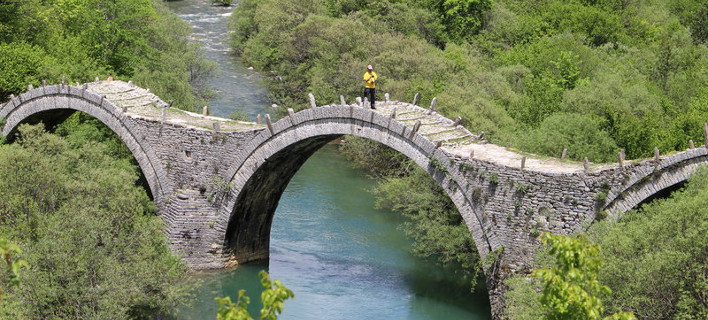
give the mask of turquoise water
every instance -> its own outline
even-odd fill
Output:
[[[205,56],[209,59],[217,63],[218,72],[212,78],[207,81],[207,87],[216,91],[217,96],[209,102],[210,113],[216,116],[224,117],[236,110],[244,111],[249,117],[251,121],[255,121],[257,114],[275,113],[262,82],[262,76],[243,64],[241,60],[232,54],[229,43],[228,19],[232,11],[232,7],[214,6],[209,5],[210,0],[184,0],[167,2],[168,7],[191,25],[193,33],[191,39],[202,44]]]
[[[295,298],[286,302],[282,320],[293,319],[489,319],[489,302],[485,295],[473,295],[466,286],[455,278],[452,270],[445,270],[409,254],[411,244],[398,227],[402,221],[400,216],[390,211],[373,209],[374,197],[367,191],[375,185],[362,171],[350,168],[350,163],[337,152],[334,146],[328,145],[310,158],[292,179],[280,201],[272,226],[270,261],[240,266],[236,269],[194,273],[194,281],[203,283],[196,291],[194,306],[181,308],[178,320],[215,319],[217,307],[213,297],[229,295],[235,298],[239,289],[246,289],[254,304],[252,314],[256,313],[260,286],[257,274],[260,269],[268,270],[272,277],[280,280],[295,293]],[[240,60],[232,55],[228,47],[227,17],[232,13],[230,8],[209,6],[209,0],[185,0],[168,3],[169,7],[194,27],[193,39],[203,44],[208,58],[217,62],[220,71],[208,84],[220,93],[210,104],[213,115],[224,116],[238,109],[245,110],[253,120],[256,114],[273,113],[260,75],[244,66]]]
[[[402,221],[400,216],[390,211],[372,209],[374,198],[368,191],[374,182],[360,171],[350,168],[348,162],[329,144],[310,158],[292,180],[285,191],[276,212],[272,227],[270,261],[258,264],[247,264],[234,270],[202,272],[195,276],[205,282],[198,291],[194,309],[185,309],[179,319],[208,319],[207,315],[215,315],[217,309],[213,298],[217,296],[236,296],[238,289],[246,289],[250,296],[258,300],[259,293],[258,271],[264,269],[295,292],[295,298],[286,302],[283,319],[489,319],[488,298],[484,295],[475,295],[449,271],[410,255],[411,243],[397,227]]]

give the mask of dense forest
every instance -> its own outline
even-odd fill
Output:
[[[571,159],[604,162],[614,160],[619,149],[624,148],[629,159],[650,155],[655,147],[665,151],[685,149],[690,139],[702,139],[701,125],[708,117],[708,9],[703,1],[642,1],[540,0],[520,1],[460,0],[456,1],[358,0],[242,0],[233,13],[234,45],[248,64],[276,74],[269,87],[277,103],[296,108],[304,107],[308,91],[325,104],[336,102],[340,94],[350,99],[362,94],[360,77],[367,64],[373,64],[381,78],[378,82],[378,92],[390,92],[394,99],[410,101],[416,92],[421,93],[424,105],[437,96],[439,111],[451,118],[462,116],[464,126],[475,132],[484,131],[491,142],[545,155],[558,156],[565,147]]]
[[[233,45],[245,62],[272,75],[268,82],[273,101],[296,109],[305,107],[308,91],[325,104],[336,102],[340,94],[351,100],[363,94],[360,80],[367,64],[373,64],[379,76],[378,93],[389,92],[394,100],[411,101],[415,93],[422,93],[424,106],[437,96],[439,112],[450,118],[462,116],[464,126],[474,132],[484,131],[490,142],[542,155],[558,157],[566,147],[569,159],[612,163],[622,148],[630,159],[649,156],[655,146],[665,153],[687,148],[690,141],[703,142],[702,125],[708,118],[708,4],[698,0],[657,1],[593,0],[452,0],[241,0],[232,15]],[[605,264],[598,277],[614,292],[602,294],[608,313],[626,309],[642,319],[701,319],[706,317],[708,286],[706,277],[708,248],[704,235],[708,232],[708,213],[701,202],[708,194],[705,170],[674,198],[627,214],[619,223],[600,222],[588,231],[591,242],[599,244]],[[443,191],[420,168],[395,151],[362,139],[349,138],[341,149],[357,164],[379,179],[377,206],[396,209],[409,219],[403,230],[415,240],[414,253],[447,264],[461,264],[467,270],[462,276],[474,284],[481,271],[481,262],[464,223]],[[509,319],[538,319],[542,317],[539,299],[539,282],[528,276],[508,279]],[[551,264],[540,252],[538,266]]]

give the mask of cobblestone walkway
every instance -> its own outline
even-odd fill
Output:
[[[164,121],[171,124],[196,127],[208,129],[214,129],[214,122],[219,123],[219,130],[232,131],[252,130],[258,128],[264,128],[265,126],[250,122],[238,121],[229,119],[203,115],[174,108],[168,108],[168,104],[152,93],[148,89],[144,89],[127,82],[117,81],[105,81],[95,82],[87,84],[89,90],[101,95],[105,95],[107,99],[129,114],[152,119],[163,119],[163,109],[165,113]]]

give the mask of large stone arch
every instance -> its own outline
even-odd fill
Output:
[[[232,188],[219,213],[218,232],[222,233],[229,259],[240,263],[268,257],[271,222],[280,197],[292,177],[306,160],[323,145],[342,135],[352,135],[379,142],[404,154],[429,173],[443,188],[459,210],[472,235],[478,251],[482,257],[495,248],[488,234],[484,232],[481,219],[475,205],[459,187],[464,182],[456,181],[436,168],[449,162],[448,156],[432,142],[394,119],[369,110],[353,106],[329,106],[293,113],[270,126],[245,146],[241,157],[226,171],[226,177]],[[432,157],[437,159],[437,165],[433,163]]]
[[[0,119],[5,120],[0,133],[5,136],[12,136],[19,125],[30,120],[47,120],[58,123],[76,110],[93,116],[116,133],[129,149],[138,163],[149,186],[151,192],[156,202],[161,201],[169,187],[161,178],[166,176],[163,171],[151,146],[147,143],[142,143],[144,138],[126,114],[104,97],[83,88],[65,85],[53,85],[33,89],[7,102],[0,110]]]
[[[618,218],[624,213],[634,208],[645,200],[664,190],[686,181],[696,170],[699,166],[708,162],[708,148],[702,147],[681,152],[656,160],[645,160],[623,169],[620,174],[627,180],[623,184],[618,184],[619,188],[613,188],[608,195],[608,201],[601,209],[610,213],[613,218]]]

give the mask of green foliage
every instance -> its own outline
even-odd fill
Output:
[[[701,96],[708,83],[706,47],[694,44],[701,30],[681,24],[699,25],[708,10],[698,1],[687,0],[665,6],[642,2],[602,1],[497,1],[492,5],[479,1],[426,1],[416,4],[406,1],[380,1],[350,0],[308,1],[307,5],[290,9],[290,4],[276,8],[275,0],[262,2],[244,1],[234,16],[241,27],[237,28],[238,47],[253,48],[252,54],[244,51],[244,58],[254,60],[252,64],[275,71],[285,80],[272,83],[275,99],[295,107],[306,100],[299,92],[314,91],[318,99],[336,100],[339,94],[360,95],[360,84],[356,80],[364,65],[373,61],[382,77],[381,88],[402,100],[420,91],[425,100],[438,95],[441,112],[451,117],[462,115],[463,124],[476,131],[485,131],[492,142],[512,145],[555,157],[564,146],[542,146],[544,140],[528,141],[526,126],[536,130],[547,119],[559,113],[579,114],[575,119],[589,129],[590,144],[586,146],[583,139],[573,139],[583,150],[567,145],[573,159],[587,156],[595,161],[609,161],[610,149],[625,148],[629,158],[648,156],[655,146],[665,150],[683,149],[689,139],[699,139],[697,125],[706,114],[687,107]],[[422,31],[410,24],[431,26],[427,17],[465,11],[472,5],[482,9],[486,17],[478,35],[470,31],[472,45],[452,43],[459,20],[436,20],[445,32],[444,36],[429,36],[436,27]],[[594,156],[587,151],[595,147],[599,150]],[[548,122],[541,131],[552,131]],[[261,12],[276,12],[273,18]]]
[[[598,211],[596,215],[596,221],[601,221],[607,218],[608,216],[608,215],[607,211],[601,210],[602,211]]]
[[[213,63],[207,62],[196,44],[190,44],[188,37],[190,31],[188,25],[167,9],[160,0],[78,0],[74,1],[58,0],[43,1],[16,1],[0,3],[0,15],[3,19],[0,25],[0,64],[4,65],[0,72],[0,101],[10,94],[18,94],[26,90],[28,84],[38,85],[44,78],[50,83],[57,83],[63,74],[71,83],[92,81],[96,76],[104,78],[110,75],[120,79],[133,79],[136,84],[146,87],[166,100],[175,100],[175,106],[191,109],[200,104],[199,100],[211,93],[204,88],[204,78],[215,69]]]
[[[431,167],[435,169],[436,171],[445,174],[443,173],[447,173],[447,169],[444,164],[440,162],[437,158],[431,157],[430,162]]]
[[[258,273],[264,290],[261,294],[261,300],[263,307],[259,313],[259,320],[276,320],[278,315],[282,313],[284,301],[290,298],[294,298],[293,292],[286,287],[278,280],[271,281],[268,273],[262,270]],[[245,290],[239,290],[238,294],[238,298],[235,303],[231,301],[230,297],[220,298],[215,298],[219,306],[217,316],[217,320],[253,320],[247,309],[251,299],[245,295]]]
[[[296,5],[290,0],[242,1],[233,17],[235,46],[249,64],[276,72],[279,80],[269,82],[273,97],[279,104],[298,109],[304,107],[307,99],[300,92],[313,92],[319,100],[336,101],[340,94],[350,97],[360,95],[361,85],[358,79],[364,65],[373,62],[382,78],[379,86],[401,101],[421,92],[425,105],[434,95],[440,99],[439,111],[451,117],[462,116],[464,125],[475,131],[485,131],[492,142],[510,145],[557,157],[564,146],[554,146],[540,138],[530,142],[526,131],[539,129],[546,119],[561,113],[573,114],[575,122],[583,124],[592,143],[585,144],[583,139],[572,139],[581,149],[568,145],[572,159],[592,158],[596,161],[608,161],[613,153],[610,149],[625,148],[629,159],[649,155],[655,146],[664,151],[685,148],[689,134],[695,140],[702,112],[686,112],[687,106],[699,96],[708,83],[708,75],[702,72],[708,64],[706,48],[692,44],[689,32],[663,8],[637,3],[599,3],[584,1],[535,1],[524,5],[511,1],[498,1],[492,6],[482,1],[427,1],[416,3],[407,1],[311,0]],[[472,37],[469,43],[452,41],[455,21],[430,17],[469,10],[474,13],[479,7],[489,14],[480,34]],[[687,0],[672,10],[684,16],[700,5]],[[551,122],[539,131],[552,131]],[[599,150],[594,156],[588,153],[594,146]],[[558,138],[568,140],[568,132]]]
[[[106,153],[114,158],[129,161],[135,165],[137,164],[128,148],[120,138],[109,128],[96,119],[87,114],[80,112],[76,112],[56,127],[54,133],[65,138],[73,148],[80,148],[84,145],[92,143],[101,143],[105,148]]]
[[[375,204],[376,208],[387,208],[401,213],[407,220],[403,226],[404,233],[414,241],[412,252],[416,255],[425,258],[430,258],[444,265],[458,265],[462,266],[460,277],[464,279],[474,288],[481,274],[482,270],[477,249],[464,220],[442,188],[422,169],[416,167],[410,175],[401,177],[388,177],[372,191],[378,197]]]
[[[230,192],[232,186],[229,182],[225,180],[219,175],[215,174],[209,184],[210,193],[208,197],[207,197],[209,201],[217,200],[221,199]]]
[[[547,247],[550,254],[556,258],[555,267],[537,269],[533,274],[540,279],[543,289],[540,299],[542,307],[545,311],[544,319],[584,320],[601,319],[603,312],[603,305],[599,296],[611,294],[610,288],[598,282],[598,274],[603,263],[599,255],[599,246],[593,245],[584,237],[580,236],[575,238],[553,235],[544,232],[541,237],[542,244]],[[637,319],[630,313],[620,313],[615,315],[606,317],[603,319]]]
[[[225,6],[231,6],[231,5],[233,1],[231,0],[212,0],[212,4],[214,5]]]
[[[534,228],[532,228],[529,232],[529,236],[533,238],[537,238],[540,234],[540,231],[538,229]]]
[[[599,191],[596,196],[596,200],[599,205],[604,205],[606,201],[608,193],[606,192],[608,191]],[[599,218],[599,215],[598,216]]]
[[[9,288],[0,306],[0,319],[82,318],[93,319],[147,318],[169,313],[178,305],[183,303],[186,296],[185,279],[185,267],[167,246],[161,219],[154,215],[154,206],[143,189],[135,186],[138,178],[137,168],[125,159],[115,159],[109,146],[100,142],[94,142],[78,145],[74,139],[83,139],[83,135],[61,137],[45,133],[40,126],[20,126],[20,136],[15,144],[0,146],[0,193],[4,194],[0,206],[0,236],[23,246],[23,257],[30,265],[20,286]]]
[[[560,157],[564,149],[568,148],[567,155],[570,159],[581,161],[585,157],[595,162],[613,162],[618,148],[608,133],[601,129],[598,121],[588,116],[570,113],[557,113],[543,120],[537,128],[532,130],[523,138],[519,140],[519,145],[522,149],[539,154],[547,154]]]
[[[588,231],[588,236],[603,248],[600,256],[586,261],[595,261],[601,258],[605,263],[595,279],[609,286],[613,291],[602,300],[609,311],[629,310],[642,319],[702,319],[707,317],[708,301],[705,294],[708,282],[704,272],[708,267],[706,259],[708,247],[704,238],[708,231],[708,196],[708,168],[702,166],[689,181],[685,189],[676,192],[668,199],[655,201],[639,209],[626,213],[620,221],[598,221]],[[536,296],[533,283],[515,278],[506,282],[510,287],[506,296],[510,318],[517,319],[539,318],[537,314],[538,307],[530,301],[529,295]],[[548,265],[539,255],[536,263]],[[601,219],[605,212],[599,212],[597,221]]]
[[[221,298],[217,297],[215,299],[219,306],[217,313],[217,320],[253,320],[253,319],[247,309],[250,302],[250,298],[244,294],[246,290],[242,289],[238,291],[238,297],[236,303],[232,302],[230,297]]]
[[[506,279],[505,283],[509,288],[505,294],[505,308],[504,313],[507,318],[517,320],[537,320],[543,318],[543,313],[537,289],[541,286],[536,277],[513,276]]]
[[[241,109],[237,109],[229,114],[226,118],[239,121],[250,121],[248,113],[245,110]]]
[[[426,0],[421,2],[426,8],[438,14],[444,26],[446,32],[453,42],[459,43],[470,40],[472,35],[481,29],[486,11],[490,9],[492,0]]]
[[[8,275],[7,283],[11,286],[18,286],[20,283],[20,269],[29,267],[27,261],[21,258],[22,252],[21,248],[15,244],[9,243],[6,239],[0,238],[0,258],[4,264]],[[0,284],[0,300],[3,300],[4,289],[2,284]]]
[[[590,236],[603,248],[602,257],[607,265],[600,274],[599,279],[611,287],[613,292],[607,304],[611,310],[630,310],[642,319],[702,319],[708,317],[708,299],[706,295],[708,283],[705,272],[708,268],[708,245],[704,239],[708,231],[708,169],[703,167],[690,179],[685,189],[674,193],[671,198],[654,202],[639,209],[628,212],[619,222],[603,221],[592,226]]]
[[[529,190],[529,188],[528,186],[524,184],[519,183],[515,185],[516,193],[522,196],[526,194]]]
[[[53,59],[46,54],[42,48],[22,42],[6,44],[0,43],[0,63],[3,67],[0,70],[0,100],[4,100],[11,94],[15,94],[26,91],[28,84],[36,85],[40,83],[38,79],[53,77],[50,72],[51,64],[54,63]]]
[[[499,182],[499,178],[497,173],[491,173],[489,177],[489,179],[490,183],[494,184],[498,184]]]
[[[406,159],[404,155],[386,146],[367,139],[350,136],[347,136],[345,142],[338,147],[348,159],[352,161],[355,167],[366,170],[377,178],[381,178],[389,176],[398,176],[407,174],[413,169],[415,165]]]

